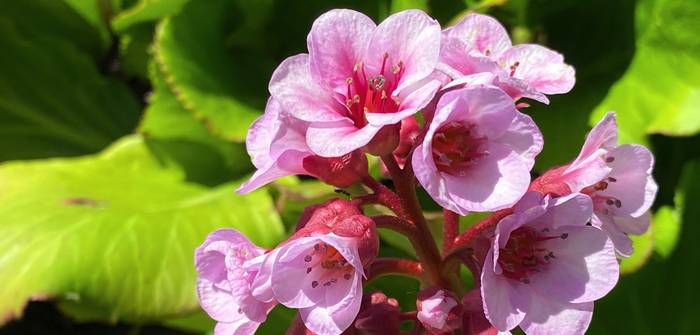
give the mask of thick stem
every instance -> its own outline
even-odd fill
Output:
[[[443,221],[443,254],[446,254],[451,249],[455,239],[459,231],[459,215],[452,211],[444,208],[443,213],[444,220]]]
[[[411,164],[406,164],[406,170],[401,170],[392,155],[384,155],[382,160],[390,173],[399,197],[405,211],[406,218],[414,224],[417,235],[416,239],[412,240],[416,253],[432,283],[445,288],[446,282],[442,277],[439,269],[441,257],[432,235],[428,227],[416,195],[415,186],[415,178],[412,172]]]
[[[372,218],[378,228],[390,229],[400,233],[406,236],[412,244],[417,241],[418,238],[415,227],[412,223],[401,218],[389,215],[381,215],[377,216],[373,216]]]
[[[422,281],[423,277],[423,271],[420,263],[410,260],[398,258],[377,258],[369,267],[367,275],[367,281],[372,280],[384,275],[391,275],[389,274],[399,275],[416,278]]]
[[[374,193],[374,194],[356,197],[358,205],[369,204],[381,204],[393,211],[397,215],[401,217],[406,217],[406,213],[402,205],[401,200],[398,195],[382,184],[370,176],[365,176],[362,181],[364,185],[370,188]]]

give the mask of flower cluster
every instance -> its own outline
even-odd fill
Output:
[[[519,327],[527,334],[582,334],[591,320],[594,302],[607,294],[617,283],[619,271],[618,259],[633,254],[630,234],[643,234],[649,226],[649,211],[658,188],[651,175],[654,162],[651,152],[641,145],[618,145],[615,113],[609,113],[590,131],[580,152],[569,164],[552,168],[533,181],[530,172],[545,140],[534,121],[521,111],[528,106],[524,98],[548,104],[547,95],[567,93],[574,85],[575,73],[560,54],[539,45],[513,45],[503,27],[489,15],[469,14],[455,25],[442,30],[438,22],[419,10],[400,11],[377,25],[369,17],[351,10],[331,10],[315,20],[307,39],[308,53],[289,57],[274,71],[269,85],[270,97],[264,114],[249,129],[246,145],[257,171],[237,192],[245,194],[283,176],[305,174],[341,189],[360,182],[368,191],[306,208],[293,235],[270,251],[256,246],[234,229],[213,231],[195,253],[198,295],[203,309],[217,322],[216,335],[252,335],[277,303],[298,310],[298,316],[288,334],[399,334],[400,320],[413,320],[415,334],[495,334]],[[363,285],[377,277],[389,274],[415,277],[422,283],[414,311],[402,311],[397,301],[381,292],[363,292]],[[419,260],[378,257],[380,244],[376,229],[392,229],[408,237]],[[421,186],[444,211],[442,251],[438,249],[416,197],[416,188]],[[393,190],[368,175],[367,155],[379,156],[393,183]],[[488,217],[460,233],[459,218],[473,212],[492,212]],[[476,286],[467,292],[457,277],[461,265],[470,268]],[[366,215],[366,206],[384,207],[383,215]]]

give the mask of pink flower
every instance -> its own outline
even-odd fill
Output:
[[[215,335],[239,335],[254,334],[259,325],[264,322],[269,312],[277,303],[272,300],[260,301],[253,297],[250,285],[257,273],[259,268],[245,266],[246,261],[265,253],[265,250],[254,245],[238,231],[231,229],[220,229],[210,234],[202,245],[195,250],[195,266],[198,273],[197,290],[201,307],[214,319],[218,322],[215,329]]]
[[[412,161],[416,176],[420,183],[438,204],[464,216],[469,211],[490,211],[504,208],[513,204],[526,192],[530,178],[529,172],[534,163],[534,158],[542,149],[543,141],[541,133],[531,118],[517,111],[511,98],[497,87],[473,87],[453,90],[444,94],[439,101],[433,118],[422,144],[415,149]]]
[[[265,113],[254,122],[249,129],[246,139],[246,148],[257,170],[249,180],[241,185],[237,191],[243,194],[248,193],[274,180],[285,176],[301,174],[312,175],[327,183],[340,188],[345,188],[360,180],[367,172],[367,160],[364,154],[358,150],[339,157],[326,158],[317,156],[308,148],[305,138],[309,123],[297,119],[288,114],[274,99],[269,99]]]
[[[557,94],[569,92],[575,83],[575,72],[572,67],[564,63],[562,55],[539,45],[524,44],[513,46],[506,31],[497,20],[485,15],[472,13],[466,16],[454,26],[447,28],[443,31],[441,48],[439,69],[454,79],[467,75],[482,72],[492,72],[496,77],[497,85],[509,93],[513,93],[516,98],[525,96],[548,104],[548,100],[544,94]]]
[[[461,307],[453,293],[436,287],[432,287],[418,293],[417,310],[418,308],[417,318],[426,329],[432,334],[451,334],[456,330],[460,329],[462,321],[461,319],[462,315]]]
[[[483,304],[486,317],[498,330],[507,331],[519,325],[528,334],[583,334],[591,320],[593,302],[607,294],[618,281],[619,269],[612,242],[600,229],[587,225],[592,213],[592,201],[587,195],[573,194],[559,198],[543,197],[539,192],[529,192],[515,205],[513,214],[502,219],[496,227],[492,247],[485,259],[481,275]]]
[[[306,141],[313,152],[323,157],[338,157],[359,149],[370,143],[384,126],[392,125],[415,113],[429,102],[441,83],[428,77],[434,70],[439,57],[440,25],[421,11],[411,10],[400,12],[389,17],[378,26],[364,14],[350,10],[331,10],[318,18],[313,25],[307,39],[308,54],[300,54],[289,58],[282,62],[273,74],[269,86],[272,97],[297,118],[309,122]]]
[[[658,187],[652,176],[654,158],[650,151],[643,146],[634,144],[617,145],[617,127],[614,113],[608,113],[589,133],[578,157],[568,165],[548,171],[531,185],[532,189],[559,195],[574,192],[580,192],[588,195],[593,199],[594,209],[592,224],[607,232],[620,255],[629,256],[633,253],[632,243],[627,234],[643,234],[648,228],[650,219],[648,212],[654,200]]]
[[[357,209],[351,209],[343,204],[344,200],[332,200],[314,210],[310,217],[308,213],[302,219],[302,227],[286,242],[268,254],[253,262],[262,263],[260,271],[253,283],[255,297],[261,300],[273,298],[288,307],[298,309],[306,328],[320,335],[340,334],[351,325],[358,314],[362,299],[362,279],[364,275],[364,266],[368,265],[377,255],[379,243],[374,222],[366,216],[354,213]],[[347,210],[337,211],[343,207]]]

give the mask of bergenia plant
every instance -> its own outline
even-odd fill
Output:
[[[593,316],[593,303],[611,291],[618,282],[620,258],[633,254],[631,234],[643,234],[649,226],[649,211],[658,189],[651,175],[654,159],[649,150],[637,144],[618,145],[615,113],[607,114],[589,134],[579,154],[570,162],[543,172],[539,178],[531,180],[531,171],[545,141],[536,123],[521,110],[527,98],[548,103],[547,95],[567,93],[575,83],[574,69],[558,53],[538,45],[513,45],[504,28],[493,18],[472,13],[442,32],[438,23],[420,10],[396,13],[377,25],[365,15],[351,10],[332,10],[320,16],[313,24],[307,40],[308,52],[285,59],[273,74],[269,84],[270,98],[264,114],[249,129],[246,145],[257,172],[237,190],[244,194],[287,175],[309,175],[337,188],[347,188],[348,199],[333,199],[306,208],[291,236],[270,251],[256,246],[235,230],[215,230],[195,253],[200,304],[217,323],[215,335],[252,335],[277,304],[299,311],[287,334],[403,334],[402,322],[412,322],[410,334],[498,334],[519,328],[527,334],[584,334]],[[402,275],[419,280],[415,311],[406,310],[384,292],[365,291],[366,284],[383,275]],[[408,237],[418,259],[380,257],[378,230],[392,230]],[[416,195],[420,186],[442,209],[442,244],[439,248]],[[377,156],[391,182],[384,183],[369,175],[367,155]],[[460,218],[478,211],[483,219],[461,232]],[[459,276],[462,265],[472,272],[474,287],[465,287]]]

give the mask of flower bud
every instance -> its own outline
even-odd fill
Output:
[[[432,334],[450,334],[454,331],[461,328],[462,324],[462,309],[456,297],[453,293],[437,287],[431,287],[418,293],[417,298],[417,318],[426,329]]]
[[[372,292],[364,296],[361,307],[360,312],[357,317],[354,326],[358,335],[398,335],[400,331],[400,311],[398,302],[392,298],[388,298],[383,292]]]
[[[416,118],[412,116],[403,120],[401,125],[400,134],[400,138],[399,143],[393,153],[400,167],[403,167],[406,161],[411,150],[414,146],[417,138],[420,133],[420,126]]]
[[[303,159],[303,168],[318,179],[326,183],[339,188],[346,188],[359,181],[367,175],[368,165],[367,159],[364,153],[360,150],[356,150],[340,157],[322,157],[314,155],[308,156]]]
[[[399,143],[401,123],[382,127],[372,140],[366,145],[367,152],[375,156],[383,156],[392,153],[396,149]]]
[[[305,208],[296,227],[296,232],[308,226],[325,226],[329,228],[333,227],[338,221],[354,215],[361,215],[362,213],[358,207],[354,205],[349,201],[341,199],[331,199],[321,204],[312,205]]]

